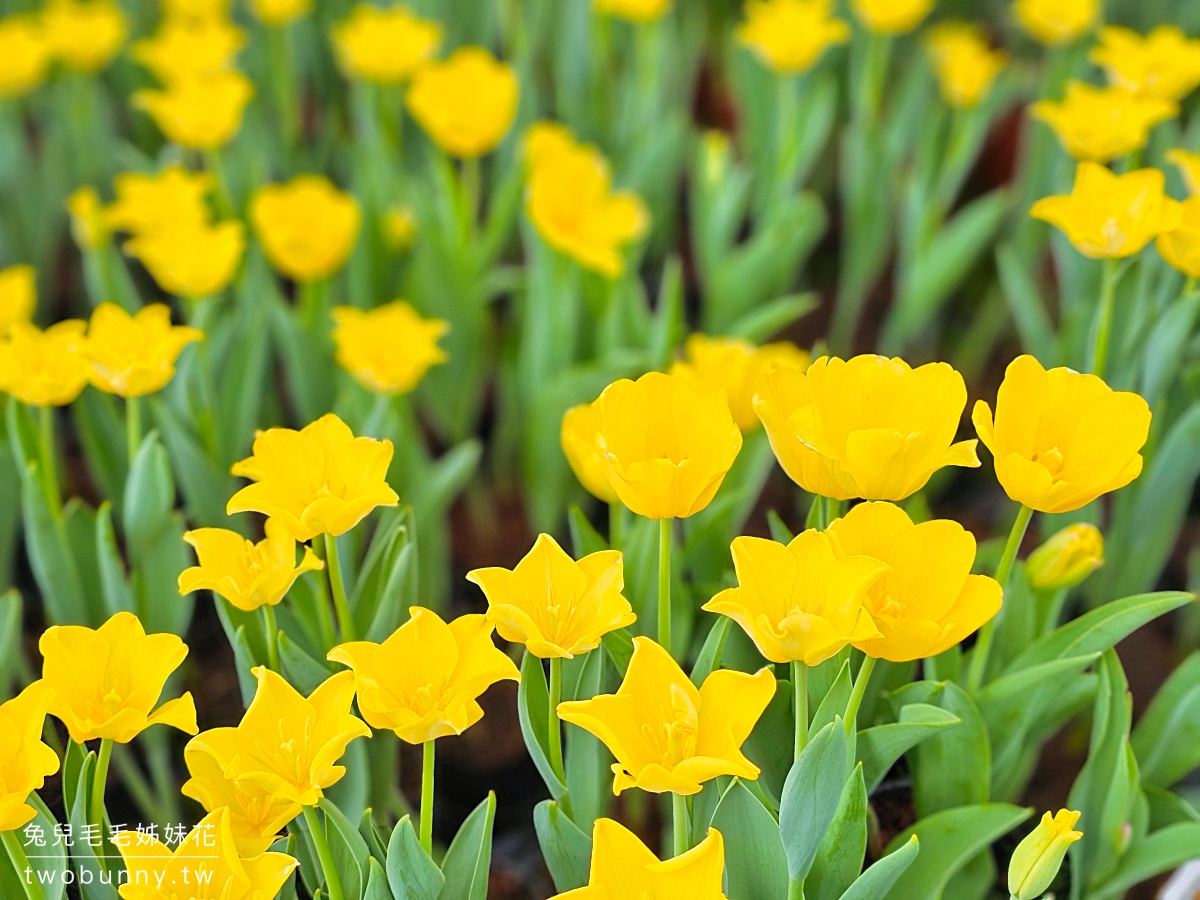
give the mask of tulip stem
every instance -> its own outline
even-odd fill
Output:
[[[980,628],[977,642],[972,655],[967,682],[967,691],[971,694],[976,693],[982,685],[993,641],[997,617],[993,617]],[[996,572],[996,579],[1004,591],[1010,573],[1033,513],[1032,508],[1022,505],[1013,525]]]
[[[683,795],[672,793],[673,828],[673,857],[678,857],[687,852],[689,848],[687,798]]]
[[[611,550],[621,550],[623,542],[624,520],[624,505],[617,500],[609,505],[609,544]]]
[[[844,725],[847,735],[852,735],[856,727],[856,718],[868,683],[876,664],[876,658],[867,655],[863,661],[853,685],[852,692],[846,707]]]
[[[141,409],[140,397],[127,397],[125,403],[128,461],[131,472],[142,440]]]
[[[344,900],[344,895],[330,847],[322,825],[313,807],[304,805],[302,809],[305,823],[307,827],[324,876],[329,900]]]
[[[805,895],[804,888],[805,878],[801,878],[789,880],[789,885],[788,900],[804,900]]]
[[[429,740],[423,743],[423,759],[420,816],[420,843],[427,853],[432,854],[434,782],[435,741]]]
[[[47,405],[39,408],[39,434],[42,477],[48,503],[55,515],[60,515],[62,502],[57,470],[54,410],[52,406]]]
[[[671,552],[671,518],[659,519],[659,567],[658,590],[658,643],[671,655],[671,604],[670,600],[671,582],[670,556]]]
[[[108,772],[114,743],[112,739],[104,738],[100,743],[94,775],[92,789],[89,820],[102,831],[104,822],[105,810],[105,792]]]
[[[549,704],[548,727],[550,763],[554,773],[562,784],[566,784],[563,760],[561,729],[557,711],[561,696],[562,674],[562,662],[560,658],[552,657],[549,662],[550,675],[549,680]]]
[[[326,559],[333,600],[342,641],[353,641],[357,639],[355,628],[345,590],[340,562],[336,536],[327,533],[325,537],[326,553]]]
[[[807,692],[808,667],[801,661],[792,661],[792,672],[795,728],[794,759],[798,758],[808,742],[809,730]]]
[[[24,874],[31,866],[15,830],[10,830],[0,833],[5,849],[14,869],[23,885],[26,900],[43,900],[44,896],[42,889],[36,878],[28,878]]]
[[[271,604],[265,603],[260,607],[265,631],[268,660],[268,666],[272,671],[281,672],[278,646],[278,628],[274,609]]]
[[[1099,319],[1092,354],[1092,373],[1103,379],[1106,371],[1119,261],[1115,259],[1106,259],[1103,264],[1102,285],[1098,315]]]

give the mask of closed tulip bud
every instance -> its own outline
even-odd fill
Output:
[[[114,181],[115,201],[102,212],[108,229],[128,232],[135,235],[152,234],[178,227],[196,227],[208,224],[211,217],[206,198],[214,186],[214,179],[209,173],[191,173],[178,164],[173,164],[156,173],[127,172],[117,175]]]
[[[338,306],[331,311],[336,324],[333,335],[337,363],[368,390],[379,394],[398,395],[412,392],[431,367],[445,362],[449,357],[436,342],[451,329],[446,320],[422,318],[408,303],[398,300],[366,311],[350,306]]]
[[[442,41],[443,31],[439,23],[417,17],[407,6],[399,5],[384,9],[363,2],[353,8],[349,17],[334,28],[332,38],[341,67],[349,77],[380,84],[395,84],[405,80],[433,57]]]
[[[1008,870],[1008,889],[1014,900],[1035,900],[1042,897],[1057,874],[1070,845],[1082,837],[1082,833],[1072,830],[1081,813],[1063,809],[1053,815],[1047,811],[1037,827],[1023,839],[1014,852]]]
[[[862,25],[870,31],[885,35],[896,35],[908,32],[916,28],[931,12],[935,4],[935,0],[851,0],[852,9]]]
[[[43,82],[50,62],[50,46],[43,28],[34,15],[18,14],[0,19],[0,91],[0,97],[7,98],[19,97],[32,91]]]
[[[960,22],[945,22],[930,29],[926,43],[933,61],[942,95],[947,104],[956,109],[969,109],[977,106],[986,99],[997,77],[1006,65],[1008,58],[1004,52],[993,50],[980,29],[976,26]]]
[[[236,55],[246,43],[245,33],[226,19],[167,19],[153,37],[139,40],[132,46],[130,55],[153,73],[158,80],[165,84],[184,79],[205,76],[232,68]]]
[[[830,47],[847,42],[852,33],[848,23],[833,17],[834,5],[830,0],[749,0],[745,6],[746,21],[737,29],[737,40],[750,49],[763,64],[778,74],[797,74],[811,69]]]
[[[1064,232],[1077,250],[1084,255],[1094,259],[1124,258],[1135,255],[1158,236],[1178,227],[1183,217],[1182,205],[1165,194],[1165,177],[1159,169],[1143,169],[1119,175],[1104,166],[1091,162],[1081,162],[1077,169],[1072,193],[1042,199],[1033,206],[1030,216],[1050,223]]]
[[[190,77],[172,81],[165,90],[139,90],[132,97],[132,105],[147,112],[167,139],[182,147],[199,150],[215,150],[227,144],[241,127],[244,109],[254,95],[254,84],[239,71],[221,71],[206,75]]]
[[[596,437],[600,424],[600,415],[596,402],[577,405],[567,410],[563,417],[560,432],[560,444],[573,473],[585,489],[599,500],[611,504],[619,502],[618,496],[608,479],[606,465],[596,443]]]
[[[1018,22],[1025,31],[1046,46],[1060,46],[1074,41],[1093,28],[1099,18],[1101,0],[1016,0],[1013,7]]]
[[[1156,247],[1159,253],[1167,263],[1190,278],[1200,278],[1200,195],[1191,197],[1182,203],[1182,218],[1178,227],[1160,234],[1156,240]]]
[[[1098,88],[1079,81],[1070,81],[1063,101],[1042,100],[1031,107],[1032,115],[1048,124],[1054,131],[1064,150],[1077,160],[1106,163],[1144,147],[1154,126],[1179,114],[1179,108],[1175,101],[1137,94],[1122,86]]]
[[[548,534],[541,534],[527,555],[512,570],[496,567],[472,570],[466,578],[481,587],[488,601],[488,616],[504,640],[525,645],[531,654],[544,658],[570,658],[597,648],[604,634],[632,624],[636,619],[629,602],[621,593],[624,587],[622,554],[615,551],[603,551],[591,554],[576,562]]]
[[[286,184],[271,184],[258,189],[251,198],[249,216],[268,259],[284,275],[301,282],[312,281],[328,277],[341,268],[349,257],[358,238],[361,222],[361,211],[357,200],[351,195],[340,190],[325,176],[308,174],[297,176]]]
[[[27,405],[40,407],[63,406],[72,403],[88,384],[91,369],[83,352],[86,323],[80,320],[63,320],[42,331],[30,323],[15,323],[9,329],[7,335],[0,339],[0,389]]]
[[[1178,102],[1188,96],[1200,83],[1200,39],[1189,38],[1177,25],[1160,25],[1144,37],[1129,28],[1109,25],[1101,30],[1099,43],[1091,52],[1090,59],[1103,68],[1110,82],[1142,95]]]
[[[102,303],[93,311],[83,352],[90,363],[92,383],[101,390],[127,398],[143,396],[160,390],[174,377],[176,360],[186,345],[204,338],[204,333],[192,327],[171,325],[170,308],[164,304],[152,304],[144,307],[132,316],[121,307],[111,303]]]
[[[125,243],[124,250],[141,261],[161,289],[167,293],[190,299],[200,299],[220,293],[231,283],[241,262],[245,247],[245,229],[241,221],[230,220],[211,225],[176,226],[138,236]]]
[[[431,610],[413,606],[410,619],[381,644],[365,641],[345,643],[331,650],[327,659],[349,666],[353,672],[341,673],[349,677],[357,692],[359,711],[374,728],[392,730],[399,738],[411,744],[421,744],[443,736],[462,733],[481,719],[484,712],[476,700],[492,685],[502,680],[520,681],[520,674],[510,658],[493,644],[491,623],[481,614],[464,615],[447,624]]]
[[[46,778],[59,770],[59,760],[56,754],[41,738],[47,712],[54,692],[45,681],[37,681],[25,688],[20,694],[0,705],[0,733],[4,736],[0,746],[0,832],[12,831],[23,826],[35,817],[37,811],[26,802],[31,792],[42,787]]]
[[[0,337],[6,335],[14,324],[30,322],[36,305],[36,274],[32,266],[22,264],[9,267],[0,271]]]
[[[1104,542],[1102,534],[1095,526],[1087,523],[1075,523],[1060,530],[1030,554],[1026,562],[1026,573],[1033,589],[1048,591],[1071,588],[1081,583],[1104,563]]]
[[[1166,160],[1176,166],[1179,170],[1189,194],[1193,196],[1200,194],[1200,153],[1193,152],[1181,149],[1172,149],[1165,154]]]
[[[1142,471],[1143,459],[1139,452],[1147,438],[1152,415],[1146,402],[1135,393],[1113,391],[1101,378],[1060,367],[1046,371],[1034,357],[1025,355],[1011,362],[998,393],[994,422],[991,409],[982,399],[976,403],[972,417],[980,438],[993,454],[997,478],[1009,497],[1030,508],[1047,513],[1070,512],[1130,483]]]
[[[66,207],[70,217],[70,224],[72,236],[76,244],[83,250],[95,250],[107,244],[111,237],[100,198],[94,188],[87,186],[78,189],[71,194],[66,203]]]
[[[43,28],[50,45],[51,54],[71,70],[83,73],[95,73],[104,68],[117,54],[124,42],[127,32],[126,20],[119,6],[111,0],[51,0],[42,13]]]
[[[406,106],[420,126],[443,151],[456,158],[471,159],[486,155],[500,143],[515,119],[519,94],[519,83],[515,70],[480,47],[461,47],[443,62],[431,62],[417,71],[406,95]]]
[[[696,846],[673,859],[661,861],[641,841],[636,835],[614,820],[599,817],[593,825],[592,848],[588,885],[556,896],[552,900],[630,900],[634,898],[684,898],[688,900],[726,900],[723,890],[723,875],[725,863],[723,835],[711,827],[705,839]]]
[[[753,675],[725,669],[712,672],[698,690],[671,656],[651,639],[637,636],[628,669],[617,694],[603,694],[584,701],[561,702],[558,717],[588,731],[605,743],[618,761],[613,765],[615,795],[632,786],[654,793],[696,794],[704,783],[722,774],[753,780],[761,770],[743,755],[741,748],[774,695],[777,682],[767,667]]]
[[[42,681],[54,691],[48,712],[63,721],[76,744],[100,738],[126,744],[149,726],[166,724],[193,735],[197,733],[195,707],[190,692],[155,708],[167,680],[187,656],[188,648],[177,635],[164,633],[147,635],[135,614],[120,611],[97,629],[71,625],[50,627],[41,636],[38,646],[43,658]]]
[[[597,12],[635,23],[645,24],[661,18],[671,9],[672,0],[593,0],[593,7]]]

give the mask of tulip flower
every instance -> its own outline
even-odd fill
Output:
[[[348,77],[379,84],[395,84],[406,80],[433,57],[442,41],[443,29],[439,23],[416,16],[407,6],[399,5],[384,9],[365,3],[359,3],[351,11],[350,16],[333,29],[332,38],[340,65]]]
[[[571,407],[563,416],[560,433],[560,444],[574,474],[584,488],[598,499],[611,505],[619,504],[619,499],[608,479],[605,461],[597,447],[596,436],[600,427],[600,413],[596,402]]]
[[[399,300],[366,311],[350,306],[338,306],[332,312],[335,323],[333,336],[338,364],[355,378],[364,388],[377,394],[392,395],[407,394],[414,390],[431,367],[444,362],[449,358],[436,341],[450,330],[449,322],[438,319],[424,319],[406,302]]]
[[[1179,170],[1187,188],[1189,195],[1194,196],[1200,194],[1200,154],[1181,149],[1172,149],[1165,154],[1166,160],[1174,164]]]
[[[214,187],[214,178],[209,173],[191,173],[178,164],[173,164],[154,174],[127,171],[114,178],[115,202],[103,210],[103,216],[107,229],[128,232],[136,235],[153,234],[177,227],[208,225],[211,215],[205,199]]]
[[[614,820],[599,817],[593,827],[589,885],[556,896],[553,900],[641,900],[645,898],[687,898],[691,900],[726,900],[723,890],[724,844],[722,834],[711,827],[702,843],[670,861],[660,861],[635,834]]]
[[[55,751],[41,740],[46,714],[54,693],[45,681],[38,681],[28,686],[15,697],[0,705],[0,733],[7,735],[0,747],[0,832],[9,832],[22,827],[36,816],[36,810],[26,802],[31,792],[42,787],[46,777],[59,771],[59,760]]]
[[[900,501],[924,487],[933,473],[946,465],[978,467],[974,440],[953,442],[966,401],[966,387],[961,375],[946,363],[932,363],[912,369],[903,360],[865,354],[848,360],[820,358],[805,373],[778,367],[761,381],[755,400],[755,410],[765,426],[777,459],[791,479],[811,493],[840,500],[857,498]]]
[[[50,61],[50,46],[43,29],[35,16],[27,14],[14,14],[0,19],[0,60],[4,61],[0,69],[0,98],[16,98],[27,94],[43,83]]]
[[[227,144],[240,129],[244,110],[254,94],[254,84],[238,71],[219,71],[211,74],[172,81],[165,90],[146,89],[135,92],[132,98],[132,105],[147,112],[167,139],[182,147],[199,150],[215,150]]]
[[[1077,169],[1073,191],[1070,195],[1048,197],[1037,202],[1030,211],[1033,217],[1048,222],[1064,231],[1076,249],[1089,258],[1108,259],[1129,257],[1139,252],[1158,235],[1177,228],[1182,219],[1182,206],[1164,193],[1165,177],[1158,169],[1142,169],[1119,176],[1097,163],[1081,162]]]
[[[672,5],[672,0],[593,0],[593,7],[598,13],[622,19],[637,24],[644,24],[656,21],[666,15]]]
[[[685,341],[684,358],[671,365],[671,374],[703,382],[724,392],[736,425],[743,433],[756,429],[760,423],[754,411],[753,401],[759,382],[764,375],[778,368],[789,368],[801,372],[806,371],[811,362],[810,354],[789,342],[777,342],[758,347],[740,338],[713,338],[700,334],[693,334]]]
[[[1012,855],[1008,871],[1008,889],[1014,900],[1036,900],[1044,894],[1057,874],[1069,847],[1083,836],[1081,832],[1072,830],[1081,813],[1063,809],[1053,815],[1047,811],[1036,828],[1022,840]]]
[[[1093,524],[1080,522],[1067,526],[1056,533],[1030,554],[1026,561],[1026,571],[1030,584],[1035,590],[1044,591],[1066,590],[1081,583],[1104,563],[1104,541],[1102,533]]]
[[[1200,39],[1191,39],[1176,25],[1161,25],[1144,37],[1131,29],[1118,26],[1106,26],[1101,30],[1099,43],[1091,52],[1090,59],[1104,69],[1110,82],[1141,94],[1174,102],[1183,101],[1200,83]]]
[[[929,15],[935,4],[935,0],[851,0],[851,6],[860,23],[868,30],[878,34],[892,36],[906,33],[914,29]]]
[[[218,294],[231,284],[241,262],[245,247],[244,225],[238,220],[229,220],[212,225],[177,226],[137,236],[125,244],[125,251],[140,260],[162,290],[170,294],[196,300]]]
[[[284,185],[272,184],[258,189],[251,198],[249,215],[264,250],[271,263],[286,276],[301,282],[315,281],[330,276],[344,265],[357,242],[361,221],[361,210],[354,197],[340,190],[323,175],[299,175]]]
[[[216,19],[227,20],[230,15],[232,4],[231,0],[161,0],[163,19],[173,21],[198,22],[210,21]]]
[[[251,780],[236,780],[226,776],[225,767],[237,753],[237,728],[217,728],[203,732],[190,740],[184,750],[184,758],[190,777],[182,786],[181,793],[197,802],[210,814],[228,808],[228,821],[238,853],[246,857],[254,857],[268,850],[284,827],[302,813],[302,806],[297,800],[280,792],[265,789]]]
[[[121,878],[118,892],[122,900],[176,900],[180,898],[219,898],[223,900],[254,900],[277,896],[298,862],[284,853],[267,852],[248,859],[241,855],[230,826],[231,813],[224,808],[210,813],[196,825],[180,845],[173,850],[153,837],[138,834],[135,841],[127,831],[115,842],[123,857],[128,878]]]
[[[90,377],[90,367],[83,353],[85,322],[72,319],[56,323],[43,332],[34,325],[24,322],[13,323],[0,341],[0,390],[31,406],[44,407],[64,406],[73,402],[87,385]]]
[[[704,782],[723,774],[754,780],[760,770],[741,753],[741,747],[775,693],[775,676],[766,667],[753,675],[731,670],[714,671],[698,690],[666,651],[651,639],[637,636],[627,672],[617,693],[598,695],[588,700],[564,702],[558,706],[559,717],[599,737],[615,756],[613,794],[634,786],[653,793],[696,794]]]
[[[417,231],[417,223],[415,215],[410,207],[402,205],[397,205],[386,211],[381,218],[380,227],[384,239],[389,248],[394,251],[402,251],[411,247],[415,239]]]
[[[745,7],[745,21],[737,29],[737,40],[752,51],[763,64],[778,74],[797,74],[811,69],[831,46],[847,42],[852,33],[848,23],[833,17],[834,5],[830,0],[747,0]]]
[[[1070,81],[1067,87],[1065,99],[1061,101],[1044,100],[1031,105],[1032,116],[1046,122],[1054,131],[1065,151],[1078,160],[1106,163],[1145,147],[1153,126],[1179,115],[1179,108],[1176,102],[1152,96],[1141,96],[1122,86],[1098,88],[1079,81]]]
[[[105,302],[93,311],[83,352],[90,363],[92,383],[101,390],[128,398],[137,398],[160,390],[174,377],[176,360],[185,345],[204,338],[203,332],[187,326],[173,326],[170,321],[170,308],[164,304],[152,304],[144,307],[132,316],[117,304]]]
[[[1158,252],[1167,263],[1191,279],[1200,278],[1200,196],[1193,196],[1182,203],[1182,219],[1178,227],[1159,235],[1155,242]]]
[[[1101,5],[1100,0],[1015,0],[1013,10],[1020,26],[1031,36],[1046,46],[1059,46],[1074,42],[1095,26],[1099,18]]]
[[[99,249],[107,244],[111,237],[109,228],[105,220],[105,213],[96,190],[88,185],[73,191],[65,205],[70,217],[70,226],[73,240],[84,251]]]
[[[141,39],[132,45],[130,55],[153,73],[160,82],[167,84],[181,80],[206,76],[231,69],[236,55],[245,46],[246,36],[242,30],[224,18],[198,19],[176,19],[166,19],[153,37]]]
[[[307,15],[313,8],[314,0],[250,0],[250,8],[255,17],[265,25],[276,28],[281,28]]]
[[[51,0],[41,13],[44,33],[49,43],[51,55],[73,71],[88,74],[95,73],[106,67],[123,45],[127,32],[126,20],[118,4],[109,0]]]
[[[513,123],[518,106],[519,80],[511,66],[494,58],[487,50],[479,47],[461,47],[445,61],[431,63],[419,69],[413,78],[406,96],[407,107],[414,118],[434,143],[451,156],[463,159],[474,159],[486,155],[498,145]]]
[[[30,322],[36,305],[36,274],[31,265],[19,264],[0,270],[0,339],[8,334],[13,324]]]
[[[933,61],[942,96],[948,105],[957,109],[969,109],[977,106],[986,99],[997,77],[1008,62],[1007,53],[993,50],[978,26],[960,22],[944,22],[931,29],[926,39],[926,45]]]
[[[1011,362],[998,393],[994,422],[991,408],[982,400],[976,403],[972,417],[980,438],[993,454],[997,478],[1010,498],[1034,510],[1055,514],[1076,510],[1100,496],[1125,486],[1140,474],[1143,461],[1139,451],[1147,439],[1151,416],[1147,403],[1135,393],[1114,391],[1095,375],[1080,374],[1066,368],[1044,369],[1033,356],[1023,355]]]

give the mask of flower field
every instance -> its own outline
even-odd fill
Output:
[[[26,900],[1195,900],[1200,851],[1200,352],[1200,4],[1186,0],[246,0],[9,0],[0,18],[0,898]]]

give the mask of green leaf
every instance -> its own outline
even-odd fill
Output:
[[[72,406],[72,414],[90,472],[104,496],[118,506],[119,511],[128,470],[128,458],[124,422],[114,397],[89,387]]]
[[[489,792],[488,797],[477,806],[463,823],[447,851],[442,864],[442,871],[446,879],[445,884],[438,896],[438,900],[486,900],[492,848],[492,833],[496,804],[495,793]]]
[[[910,703],[900,709],[898,722],[876,726],[860,731],[857,737],[857,752],[863,766],[863,774],[868,794],[872,793],[895,763],[903,754],[926,738],[944,729],[958,725],[962,721],[959,717],[938,706],[922,703]]]
[[[740,779],[735,779],[721,798],[712,818],[712,827],[721,833],[725,841],[726,893],[729,900],[786,900],[788,892],[788,861],[780,833],[780,828],[771,812],[744,786]]]
[[[1171,870],[1196,857],[1200,841],[1200,823],[1191,822],[1173,825],[1155,832],[1136,842],[1122,858],[1116,870],[1102,886],[1088,893],[1089,900],[1114,900],[1124,896],[1129,889],[1162,873]]]
[[[63,526],[48,505],[41,487],[38,462],[34,461],[23,465],[21,498],[26,550],[32,570],[39,588],[50,624],[81,624],[89,622],[88,607],[77,567]]]
[[[627,627],[606,633],[602,639],[602,645],[606,653],[613,664],[619,676],[623,678],[632,657],[633,649],[632,636]]]
[[[888,852],[896,851],[915,837],[920,841],[920,855],[895,882],[886,895],[887,900],[941,900],[944,888],[958,871],[980,852],[1028,818],[1030,810],[1008,804],[981,804],[955,807],[924,818],[892,840],[888,846]]]
[[[719,668],[721,658],[732,620],[725,616],[718,616],[707,636],[691,672],[691,680],[698,689],[704,681],[715,669]]]
[[[884,895],[907,870],[919,853],[919,838],[914,834],[906,843],[883,857],[866,870],[842,895],[840,900],[877,900]]]
[[[133,463],[124,493],[124,529],[131,555],[136,559],[144,558],[155,542],[174,506],[175,488],[169,459],[155,432],[150,432],[144,438]]]
[[[386,860],[386,849],[382,842],[382,837],[387,836],[387,832],[376,826],[372,817],[372,811],[369,807],[364,812],[358,824],[358,831],[367,845],[371,856],[378,860]],[[394,742],[391,746],[392,752],[396,752],[397,746]],[[372,748],[368,742],[368,751]]]
[[[778,810],[785,783],[794,762],[794,717],[791,682],[779,679],[773,697],[742,747],[743,753],[760,768],[760,775],[755,785],[762,790],[773,810]]]
[[[574,555],[576,559],[580,559],[587,555],[609,549],[608,543],[592,525],[577,504],[572,504],[568,511],[568,522],[571,536]]]
[[[590,831],[595,819],[603,814],[612,796],[612,756],[600,739],[575,725],[567,723],[564,728],[566,742],[565,773],[574,822],[583,830]],[[563,663],[563,700],[589,700],[601,691],[605,667],[604,653],[590,652]]]
[[[328,798],[323,798],[318,804],[324,815],[324,828],[332,857],[347,897],[360,897],[369,877],[368,862],[370,854],[365,841],[354,826]]]
[[[849,659],[838,668],[838,672],[831,685],[823,696],[810,724],[810,730],[816,732],[833,721],[835,717],[845,713],[852,691],[852,684]]]
[[[125,574],[124,565],[120,556],[112,523],[112,503],[104,502],[97,511],[95,533],[96,551],[101,577],[101,586],[107,614],[110,616],[120,611],[136,612],[136,604]]]
[[[21,595],[16,589],[12,588],[0,595],[0,699],[9,699],[13,694],[13,684],[19,676],[23,661],[23,603]]]
[[[163,400],[156,398],[150,403],[150,409],[173,467],[172,471],[178,478],[189,518],[198,525],[214,527],[235,527],[240,523],[227,517],[225,511],[226,500],[233,492],[233,479],[226,469],[217,465],[205,449],[190,422]]]
[[[588,879],[591,850],[591,839],[572,822],[553,800],[543,800],[534,808],[534,824],[542,854],[558,892],[565,892],[586,886]]]
[[[789,877],[794,881],[803,879],[810,869],[826,833],[836,813],[846,776],[847,738],[839,717],[817,732],[795,761],[784,784],[779,814],[780,830],[787,859]]]
[[[1155,696],[1150,705],[1142,715],[1132,733],[1132,746],[1137,757],[1142,784],[1165,788],[1171,787],[1200,765],[1200,651],[1196,651],[1175,670]]]
[[[388,884],[388,880],[383,868],[373,855],[368,861],[369,874],[367,884],[363,894],[363,900],[394,900]]]
[[[1005,242],[996,251],[997,269],[1002,290],[1011,312],[1023,349],[1035,357],[1046,367],[1051,367],[1058,362],[1055,348],[1057,339],[1043,300],[1034,282],[1011,245]]]
[[[549,738],[548,727],[549,705],[549,692],[542,660],[525,650],[521,667],[521,680],[518,691],[518,712],[521,729],[526,746],[538,770],[554,798],[561,799],[566,788],[555,774],[549,760]]]
[[[410,816],[406,815],[398,823],[392,833],[387,849],[386,872],[394,900],[437,900],[445,883],[445,877],[437,865],[420,844]]]
[[[806,900],[837,900],[853,883],[861,872],[867,843],[867,791],[861,762],[843,787],[837,811],[820,847],[812,868],[804,884]]]
[[[42,885],[43,900],[59,900],[65,895],[65,883],[62,876],[69,866],[67,848],[60,846],[54,847],[53,835],[57,823],[51,811],[38,794],[35,792],[30,794],[26,802],[36,810],[36,817],[29,823],[42,829],[42,833],[46,836],[46,846],[39,847],[28,845],[22,831],[17,832],[18,839],[23,845],[31,867],[35,870],[32,877]],[[19,873],[23,881],[25,873]],[[13,897],[21,897],[20,893]]]
[[[787,295],[768,302],[748,312],[735,322],[727,331],[730,336],[743,338],[755,343],[761,343],[770,339],[818,307],[820,302],[818,294],[811,292]]]
[[[88,811],[92,781],[96,759],[95,754],[89,751],[83,761],[79,776],[82,789],[77,790],[75,800],[70,810],[69,821],[76,836],[72,841],[71,854],[83,900],[118,900],[117,889],[111,884],[101,884],[100,874],[103,870],[96,851],[106,854],[108,848],[90,846],[89,841],[81,838],[89,822]],[[91,873],[90,883],[85,883],[84,873]]]

